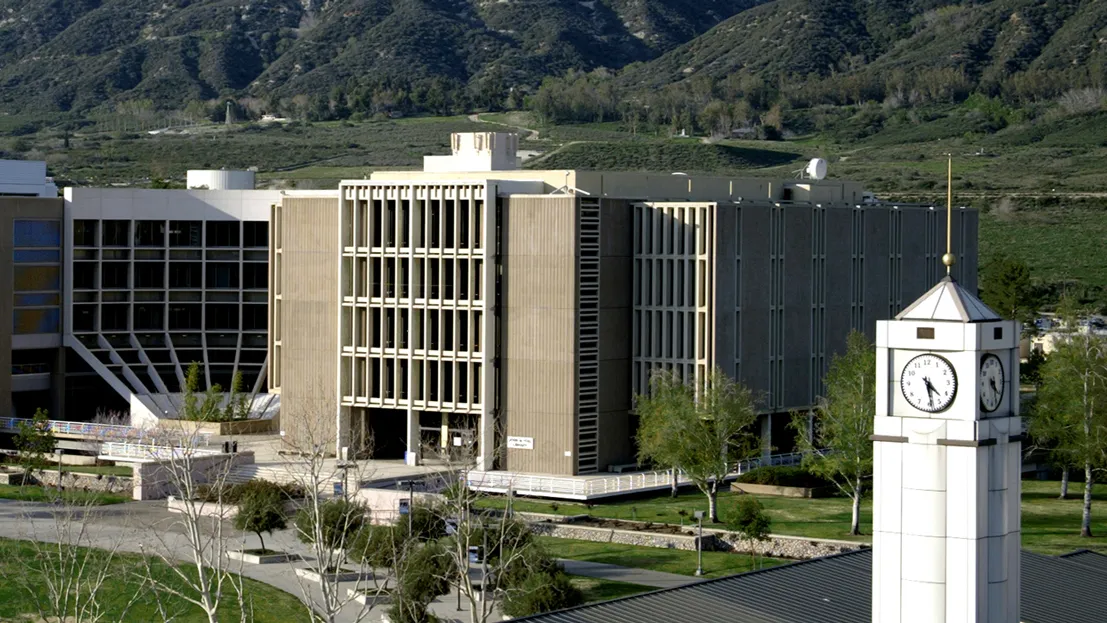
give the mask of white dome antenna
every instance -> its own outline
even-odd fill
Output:
[[[805,170],[806,176],[817,181],[825,178],[827,174],[828,164],[826,160],[821,158],[812,158],[809,162]]]

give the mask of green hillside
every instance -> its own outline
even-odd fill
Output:
[[[673,172],[725,174],[756,168],[780,165],[796,161],[801,155],[794,153],[734,146],[686,142],[586,142],[571,144],[528,166],[546,169],[582,169],[589,170]]]

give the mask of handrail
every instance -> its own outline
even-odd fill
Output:
[[[125,442],[107,442],[101,445],[100,454],[104,456],[144,459],[155,459],[160,460],[168,458],[173,459],[183,458],[189,455],[202,456],[221,454],[219,449],[172,446],[162,446]]]
[[[141,429],[132,426],[86,422],[47,420],[46,427],[51,433],[108,439],[128,439],[167,438],[171,440],[187,437],[186,435],[163,431]],[[20,423],[34,424],[35,420],[26,418],[0,417],[0,430],[18,431]],[[208,445],[210,438],[210,433],[198,433],[194,436],[204,445]]]

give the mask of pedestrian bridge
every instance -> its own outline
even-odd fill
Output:
[[[150,430],[137,428],[132,426],[69,421],[47,420],[46,427],[56,439],[95,441],[127,441],[174,440],[180,438],[180,433],[174,434],[154,429]],[[21,423],[28,425],[33,424],[34,420],[25,418],[3,417],[0,421],[0,432],[18,433]],[[197,434],[195,442],[207,446],[210,434]]]

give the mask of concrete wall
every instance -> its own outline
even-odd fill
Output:
[[[270,282],[270,389],[281,393],[281,427],[291,445],[327,443],[332,450],[336,437],[338,342],[337,329],[340,316],[339,299],[339,207],[337,198],[308,198],[286,197],[270,219],[271,243]]]
[[[575,467],[574,417],[576,394],[576,351],[577,311],[576,303],[577,199],[566,196],[505,198],[501,218],[502,281],[501,338],[501,419],[506,436],[533,438],[533,449],[507,449],[503,467],[514,471],[573,474]]]
[[[631,335],[633,304],[631,283],[633,275],[633,214],[630,202],[621,200],[603,200],[601,204],[601,231],[599,379],[599,469],[604,472],[609,465],[622,465],[636,462],[635,449],[632,439],[635,430],[629,412],[632,406],[631,375],[632,350]]]
[[[179,496],[180,492],[174,480],[168,460],[135,464],[133,482],[133,499],[138,500],[164,499],[170,496]],[[236,466],[255,463],[252,451],[232,454],[198,455],[189,458],[191,465],[191,477],[194,484],[207,484],[218,481],[226,472]],[[182,460],[178,465],[184,464]]]

